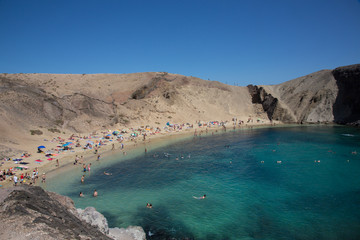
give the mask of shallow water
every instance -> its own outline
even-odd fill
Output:
[[[90,173],[86,173],[85,184],[80,184],[81,168],[77,168],[63,176],[58,177],[47,183],[46,189],[69,196],[75,201],[76,207],[83,208],[92,206],[105,215],[111,227],[126,227],[130,225],[141,225],[147,233],[155,234],[147,239],[187,238],[196,239],[360,239],[360,154],[351,154],[355,151],[360,152],[360,133],[358,129],[342,127],[312,126],[308,127],[275,128],[244,130],[200,137],[179,141],[174,144],[154,149],[128,160],[120,161],[113,159],[104,163],[95,162]],[[100,194],[96,199],[91,196],[94,189]],[[204,194],[208,195],[206,199],[194,199]],[[80,191],[84,192],[85,198],[77,197]],[[152,203],[153,209],[146,208],[147,202]],[[112,172],[111,176],[104,175],[103,171]]]

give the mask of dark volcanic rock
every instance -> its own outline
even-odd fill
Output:
[[[277,120],[285,122],[293,122],[294,120],[291,116],[287,111],[287,110],[281,107],[277,98],[274,97],[270,94],[266,92],[264,88],[252,85],[248,85],[249,92],[252,98],[252,103],[257,104],[261,104],[269,119],[270,120]]]
[[[333,107],[334,121],[338,123],[351,123],[360,120],[360,64],[359,64],[336,68],[332,72],[337,84],[339,91],[335,102]]]
[[[1,189],[0,216],[2,220],[0,227],[0,239],[37,239],[41,240],[54,239],[110,239],[96,228],[82,221],[74,215],[75,209],[72,202],[69,198],[63,197],[56,194],[49,194],[39,187],[34,187],[22,186],[9,189]],[[67,204],[63,205],[57,200],[57,196],[59,196],[60,201]]]

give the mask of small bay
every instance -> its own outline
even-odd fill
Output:
[[[187,238],[194,239],[360,239],[360,152],[360,129],[337,126],[297,126],[286,127],[238,130],[214,135],[210,133],[188,138],[154,148],[149,148],[147,153],[135,154],[122,161],[123,155],[112,156],[110,161],[94,162],[90,172],[83,173],[79,167],[75,167],[68,172],[53,178],[45,186],[47,190],[54,191],[72,198],[77,208],[94,207],[106,217],[110,227],[126,227],[130,225],[138,225],[143,227],[149,239]],[[100,196],[95,198],[91,195],[96,188]],[[80,177],[85,174],[85,184],[80,184]],[[146,203],[152,203],[153,209],[146,208]],[[85,197],[79,198],[79,191],[84,193]],[[205,194],[206,199],[197,199]],[[105,176],[104,171],[113,174]]]

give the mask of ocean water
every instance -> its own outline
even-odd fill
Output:
[[[93,206],[107,217],[110,227],[126,227],[130,225],[141,225],[146,232],[148,239],[330,239],[360,239],[360,130],[353,128],[330,126],[311,126],[255,129],[232,131],[222,134],[210,134],[199,137],[192,137],[164,146],[151,149],[126,160],[120,161],[123,156],[114,156],[112,160],[105,163],[94,162],[91,172],[86,174],[85,183],[80,184],[81,167],[74,168],[65,175],[56,177],[47,183],[46,189],[71,197],[78,208]],[[100,195],[96,198],[91,196],[95,188]],[[80,191],[84,192],[85,198],[78,197]],[[154,206],[150,209],[145,207],[148,202]],[[103,171],[112,172],[111,176],[104,175]],[[196,199],[204,194],[206,199]],[[355,150],[359,154],[352,154]]]

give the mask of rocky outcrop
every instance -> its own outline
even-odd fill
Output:
[[[141,227],[137,226],[130,226],[127,228],[109,228],[108,225],[106,218],[100,213],[96,211],[96,209],[92,207],[88,207],[83,210],[84,209],[77,209],[77,216],[81,219],[100,230],[103,233],[115,240],[127,240],[125,239],[134,240],[142,240],[146,239],[146,235],[144,231]]]
[[[352,65],[343,67],[335,68],[332,72],[339,90],[336,100],[334,104],[333,112],[334,116],[334,121],[338,123],[352,123],[360,120],[360,64]]]
[[[333,106],[338,92],[335,80],[330,70],[324,70],[277,85],[271,86],[264,86],[265,89],[279,100],[279,102],[287,111],[291,115],[295,122],[304,123],[333,122],[334,118],[333,113]],[[284,122],[288,122],[285,119],[280,119]]]
[[[355,122],[360,120],[360,89],[360,64],[337,68],[333,70],[324,70],[307,75],[278,85],[270,86],[263,86],[264,90],[258,88],[260,98],[262,103],[264,103],[265,98],[261,96],[266,96],[270,95],[277,99],[279,104],[288,112],[285,116],[291,116],[297,123],[341,123],[345,124]],[[288,120],[280,116],[279,121],[288,122]],[[274,103],[274,100],[267,100],[271,103]],[[270,113],[274,112],[270,106]],[[273,113],[272,117],[275,118]]]
[[[106,219],[93,208],[82,210],[75,210],[73,201],[69,198],[53,193],[49,193],[38,187],[22,186],[4,189],[0,189],[0,216],[1,220],[0,229],[0,239],[18,240],[27,239],[49,240],[54,239],[130,239],[142,240],[145,239],[145,234],[141,227],[130,227],[126,229],[117,229],[109,231]]]
[[[252,98],[252,103],[255,104],[261,104],[263,109],[266,113],[270,121],[271,120],[275,120],[285,122],[294,122],[294,118],[288,113],[287,109],[283,108],[277,98],[273,97],[271,94],[267,93],[265,89],[263,87],[259,87],[255,85],[248,85],[249,92]]]
[[[146,235],[144,231],[141,227],[137,226],[129,226],[127,229],[121,228],[114,227],[116,228],[110,228],[109,231],[108,236],[115,240],[133,240],[131,239],[138,240],[144,240],[146,239]]]
[[[81,219],[93,226],[98,228],[102,233],[106,234],[110,233],[109,232],[108,224],[106,219],[101,213],[97,212],[95,208],[93,207],[88,207],[83,210],[84,209],[77,209],[77,213],[80,218]]]

